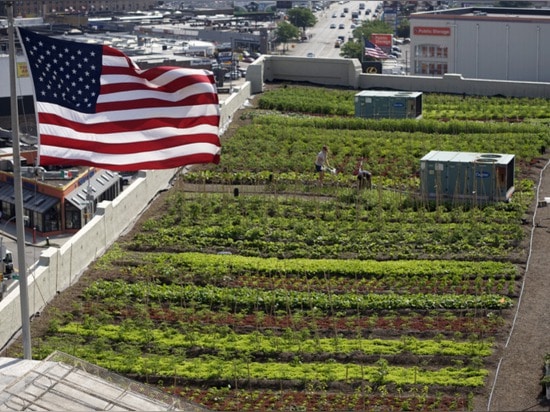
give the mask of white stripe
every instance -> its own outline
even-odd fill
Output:
[[[130,67],[127,60],[124,57],[120,56],[115,56],[107,55],[103,54],[102,60],[103,66],[124,67]]]
[[[118,143],[145,142],[161,139],[172,136],[179,135],[185,136],[199,134],[212,134],[217,135],[219,131],[218,127],[209,125],[203,125],[182,129],[167,127],[146,130],[99,134],[100,133],[79,133],[70,128],[47,124],[39,124],[40,135],[50,135],[90,142],[91,141],[101,143],[114,144]]]
[[[172,158],[201,154],[220,155],[221,149],[219,146],[207,143],[196,143],[173,147],[161,150],[156,150],[147,152],[123,154],[107,154],[78,150],[70,150],[54,146],[41,145],[41,155],[56,157],[67,159],[76,159],[99,163],[113,164],[120,165],[166,160]]]
[[[219,104],[212,104],[162,108],[148,108],[136,109],[130,108],[126,110],[92,114],[78,112],[55,104],[43,102],[37,102],[36,104],[38,113],[49,113],[54,114],[74,122],[86,124],[93,124],[141,119],[152,119],[161,117],[170,118],[196,118],[206,116],[220,116]]]
[[[154,83],[163,85],[171,82],[180,78],[192,76],[206,76],[206,71],[200,71],[194,70],[192,71],[188,69],[182,68],[174,68],[174,69],[166,71],[161,74],[154,79]],[[207,82],[206,78],[205,80],[201,82]]]
[[[136,83],[145,84],[154,90],[136,90],[112,93],[104,94],[99,94],[98,103],[114,102],[121,101],[130,101],[151,98],[159,99],[167,101],[178,101],[191,96],[206,93],[211,93],[216,94],[216,90],[210,84],[202,83],[194,84],[183,88],[176,92],[168,93],[161,90],[155,90],[158,86],[144,81],[133,82]],[[102,76],[101,84],[108,84],[111,82],[104,82],[102,77],[114,77],[112,76]],[[111,83],[122,83],[123,81],[117,81]]]

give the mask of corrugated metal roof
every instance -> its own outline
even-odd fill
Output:
[[[90,197],[95,200],[102,194],[120,180],[120,174],[106,170],[101,170],[92,176],[89,181],[85,183],[70,193],[70,194],[66,199],[77,208],[81,210],[85,209],[88,204],[88,201]]]
[[[27,189],[23,189],[22,193],[23,195],[23,208],[40,213],[44,213],[56,204],[59,203],[59,199],[37,192]],[[14,188],[12,184],[4,183],[0,183],[0,200],[13,204],[15,204],[15,199]]]

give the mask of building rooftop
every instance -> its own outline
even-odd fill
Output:
[[[460,8],[428,11],[413,13],[410,17],[419,18],[445,18],[468,19],[499,20],[533,20],[550,22],[550,8],[515,8],[493,7],[466,7]]]
[[[122,411],[180,411],[203,412],[208,410],[192,403],[184,401],[144,384],[136,382],[61,352],[55,352],[43,361],[8,358],[0,358],[0,411],[11,411],[39,410],[48,411],[84,411],[88,410],[101,411],[113,410]]]

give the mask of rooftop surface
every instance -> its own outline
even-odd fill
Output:
[[[487,20],[501,20],[505,19],[524,20],[533,20],[550,22],[550,8],[513,8],[491,7],[466,7],[462,8],[428,11],[414,13],[410,16],[413,18],[471,18]]]
[[[56,352],[43,361],[8,358],[0,358],[0,411],[19,411],[32,410],[55,411],[184,411],[198,412],[207,410],[199,406],[171,396],[152,387],[128,379],[61,352]]]

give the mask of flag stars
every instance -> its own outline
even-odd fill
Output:
[[[80,111],[93,112],[99,92],[101,71],[102,47],[95,45],[85,45],[63,40],[61,44],[58,39],[40,37],[40,40],[33,34],[25,35],[22,39],[26,49],[30,67],[35,75],[35,88],[42,101],[47,102],[74,109],[81,107]],[[86,109],[81,108],[86,105]]]

